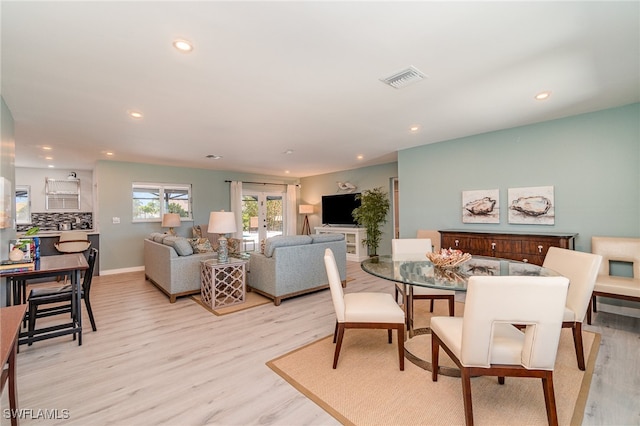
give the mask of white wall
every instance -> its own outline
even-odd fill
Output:
[[[46,178],[59,179],[63,180],[67,178],[69,172],[73,171],[80,180],[81,198],[81,207],[79,211],[86,212],[93,212],[93,171],[89,170],[65,170],[34,168],[17,168],[15,169],[16,185],[26,185],[30,186],[31,194],[31,212],[33,213],[69,211],[67,210],[46,210],[45,205],[45,182]]]

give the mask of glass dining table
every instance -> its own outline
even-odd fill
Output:
[[[454,268],[443,268],[434,266],[425,256],[425,260],[415,261],[404,261],[393,260],[391,256],[380,256],[367,259],[361,262],[361,267],[364,271],[377,277],[401,284],[407,327],[406,339],[410,339],[417,335],[430,334],[429,327],[414,328],[412,306],[413,290],[414,286],[451,290],[456,291],[456,299],[464,300],[464,295],[467,289],[469,277],[482,275],[487,276],[559,276],[560,274],[548,268],[529,263],[506,259],[480,256],[474,256],[466,262]],[[428,360],[413,353],[405,346],[405,356],[413,363],[427,370],[431,370],[431,364]],[[440,366],[440,374],[459,377],[459,369]]]
[[[474,256],[466,262],[453,268],[443,268],[434,266],[425,256],[425,260],[415,261],[401,261],[393,260],[391,256],[380,256],[367,259],[361,262],[361,268],[366,272],[381,278],[402,284],[403,292],[403,300],[411,301],[413,293],[413,286],[416,286],[465,292],[467,288],[469,277],[474,275],[499,276],[558,276],[559,274],[553,270],[529,263],[506,259],[478,256]],[[411,309],[412,303],[404,303],[409,337],[413,334]]]

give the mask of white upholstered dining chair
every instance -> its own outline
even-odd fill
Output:
[[[582,333],[582,324],[588,309],[600,265],[602,260],[602,256],[589,253],[555,247],[550,247],[543,263],[543,267],[551,269],[566,277],[570,280],[563,320],[563,327],[572,329],[577,362],[579,369],[585,371],[585,364]]]
[[[498,384],[504,384],[504,377],[530,377],[542,379],[548,421],[550,425],[557,425],[558,421],[553,386],[553,373],[559,342],[569,280],[565,277],[511,276],[471,276],[469,280],[463,317],[433,317],[430,324],[432,335],[432,381],[437,381],[438,375],[440,346],[460,368],[466,424],[473,425],[473,414],[471,392],[471,376],[498,376]]]
[[[333,340],[336,345],[333,363],[333,368],[336,369],[345,329],[350,328],[383,329],[388,330],[388,342],[392,344],[392,330],[396,329],[397,333],[399,364],[400,370],[404,370],[404,352],[405,318],[404,311],[399,307],[390,294],[377,292],[361,292],[344,294],[339,272],[334,255],[331,249],[325,249],[324,260],[329,283],[332,299],[336,315],[336,323]]]
[[[591,249],[592,253],[601,255],[603,258],[593,291],[591,305],[593,312],[597,313],[597,296],[635,302],[640,302],[640,238],[622,237],[609,237],[593,236],[591,240]],[[632,277],[611,274],[611,262],[628,263],[631,267]],[[587,323],[591,325],[591,307],[587,311]]]
[[[427,261],[426,253],[432,252],[432,241],[428,238],[405,238],[401,239],[392,239],[392,257],[394,261]],[[413,300],[420,299],[425,299],[430,300],[430,312],[433,312],[435,300],[440,299],[447,300],[449,309],[449,315],[454,317],[455,305],[455,291],[429,288],[418,286],[413,286]],[[396,284],[396,288],[395,292],[397,301],[402,284]],[[411,312],[414,311],[412,305]]]

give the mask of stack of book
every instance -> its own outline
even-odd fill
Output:
[[[29,260],[24,259],[19,261],[4,260],[0,261],[0,274],[18,272],[24,272],[34,270],[35,266],[34,262]]]

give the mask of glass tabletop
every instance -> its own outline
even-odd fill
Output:
[[[561,275],[550,269],[524,262],[498,258],[478,256],[474,256],[468,261],[454,268],[445,268],[435,267],[427,258],[423,261],[394,261],[391,256],[380,256],[376,258],[370,258],[361,262],[361,268],[366,272],[381,278],[401,283],[425,287],[461,291],[466,291],[469,277],[475,275],[506,276],[558,276]]]

